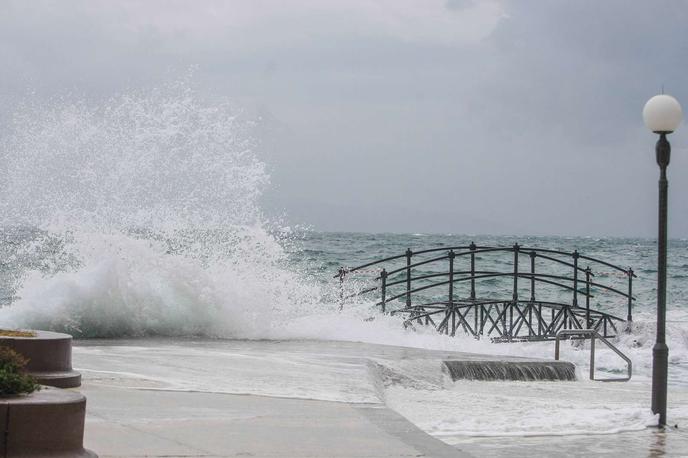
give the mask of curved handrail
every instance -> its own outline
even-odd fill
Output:
[[[386,258],[379,260],[374,261],[361,265],[351,268],[344,268],[345,272],[349,273],[378,264],[401,258],[406,257],[405,253],[404,255],[399,255]],[[332,278],[337,278],[341,275],[339,273]]]
[[[454,280],[454,284],[460,282],[472,279],[477,279],[507,276],[516,276],[520,278],[533,278],[537,281],[550,284],[556,285],[568,290],[573,291],[573,287],[554,282],[544,280],[543,278],[551,278],[575,282],[575,278],[549,274],[534,273],[521,273],[515,274],[508,272],[482,271],[454,271],[453,275],[477,274],[470,277],[466,277]],[[614,288],[595,282],[590,281],[588,285],[611,291],[626,298],[630,297],[636,301],[636,296],[630,296],[626,293]],[[449,272],[441,272],[437,273],[423,275],[410,278],[411,282],[415,281],[444,276],[449,276]],[[408,282],[408,278],[405,278],[385,284],[388,287]],[[357,295],[374,291],[380,288],[376,286],[359,292],[347,297],[353,297]],[[579,289],[577,293],[592,298],[595,296]],[[406,266],[403,269],[387,272],[388,276],[398,273],[402,270],[406,270]],[[433,284],[436,286],[440,286],[448,284],[447,282]],[[410,293],[416,292],[420,290],[409,290]],[[434,261],[445,258],[435,258],[431,261]],[[379,275],[374,279],[380,280]]]
[[[516,276],[520,278],[533,278],[537,281],[558,286],[570,291],[574,291],[573,287],[559,283],[546,280],[543,278],[553,278],[573,281],[572,278],[565,277],[548,274],[539,274],[521,273],[517,274],[500,272],[484,271],[475,271],[473,275],[452,280],[453,283],[458,283],[475,279],[479,279]],[[400,295],[391,297],[386,300],[391,301],[410,293],[413,293],[440,286],[448,285],[449,281],[432,284],[406,291]],[[429,274],[411,278],[411,281],[432,278],[440,276],[449,276],[448,272]],[[407,283],[405,278],[397,281],[385,284],[389,287],[399,284]],[[470,274],[470,271],[455,271],[454,274]],[[584,291],[577,291],[584,296],[594,297],[594,295],[588,294]],[[625,295],[624,292],[619,294]]]
[[[529,278],[534,277],[538,281],[540,277],[547,278],[551,278],[570,281],[574,281],[574,278],[556,275],[536,273],[534,274],[526,272],[522,273],[514,274],[510,272],[484,271],[454,271],[453,275],[467,275],[471,274],[480,275],[486,275],[486,277],[480,277],[474,276],[453,280],[457,282],[473,278],[488,278],[487,276],[491,275],[496,277],[501,276],[512,276],[516,275],[520,278]],[[442,276],[449,276],[450,272],[440,272],[413,277],[411,277],[411,281],[421,280],[431,278]],[[387,287],[393,286],[399,284],[406,283],[407,279],[396,280],[396,281],[386,283]],[[579,290],[579,294],[587,295],[587,293]],[[591,293],[589,297],[595,297]],[[570,287],[568,288],[571,290],[574,288]]]
[[[478,336],[466,319],[469,313],[476,329],[481,322],[480,334],[486,325],[487,333],[498,332],[501,339],[522,338],[520,333],[525,323],[529,338],[552,338],[559,329],[599,328],[604,330],[604,336],[610,336],[609,329],[618,332],[615,322],[624,320],[613,315],[590,309],[590,299],[601,293],[611,293],[627,301],[628,311],[627,321],[631,321],[632,302],[637,299],[632,295],[632,280],[635,276],[632,269],[624,269],[608,262],[580,254],[577,250],[570,252],[546,248],[522,247],[517,244],[510,246],[478,246],[472,243],[466,246],[440,247],[414,251],[407,249],[405,253],[366,263],[356,267],[339,270],[341,307],[345,299],[378,291],[379,297],[376,303],[386,314],[388,304],[405,302],[406,308],[399,311],[411,311],[415,320],[423,304],[412,305],[415,299],[426,299],[424,303],[431,311],[422,310],[424,316],[446,313],[439,326],[430,320],[440,331],[448,332],[450,314],[452,334],[456,331],[456,319],[465,330]],[[596,277],[589,265],[584,268],[580,265],[581,259],[623,272],[628,280],[628,292],[621,291],[614,279]],[[376,281],[373,285],[361,284],[361,289],[345,296],[344,281],[348,273],[364,270],[378,274],[365,277],[365,281]],[[551,294],[552,288],[535,288],[539,284],[552,285],[559,289],[555,301],[561,301],[563,293],[570,294],[570,303],[535,300],[537,295]],[[498,289],[489,288],[488,302],[478,298],[477,290],[484,287],[484,280],[506,278],[511,280],[497,282]],[[457,298],[455,285],[470,282],[470,298]],[[463,260],[461,270],[455,270],[457,258],[470,256],[470,271]],[[480,255],[487,253],[514,253],[506,259]],[[489,262],[491,270],[476,270],[476,263]],[[497,290],[508,283],[509,299]],[[489,305],[479,311],[466,308],[491,304],[502,304],[495,308]],[[552,310],[551,316],[543,316],[543,305]],[[509,327],[505,324],[497,325],[497,321],[506,319],[507,307]],[[445,294],[448,300],[437,301],[437,297]],[[446,286],[447,292],[432,291]],[[579,306],[579,300],[584,303],[585,308]],[[555,269],[542,272],[542,268]],[[532,308],[535,303],[538,307],[537,311]]]
[[[460,250],[455,252],[455,256],[462,256],[490,252],[501,251],[512,252],[516,251],[523,252],[534,252],[538,256],[553,261],[565,264],[565,261],[559,260],[555,258],[542,256],[538,253],[547,253],[570,257],[578,256],[579,259],[583,259],[609,267],[629,275],[629,271],[635,278],[636,276],[631,269],[621,267],[593,257],[579,254],[576,251],[572,252],[550,249],[521,246],[516,247],[512,246],[484,246],[470,245],[468,246],[440,247],[416,251],[409,250],[412,256],[441,251],[451,251]],[[401,254],[366,263],[352,268],[345,268],[347,273],[354,272],[364,268],[390,261],[407,257],[407,254]],[[578,267],[581,272],[586,270]],[[446,259],[446,256],[438,259]],[[337,278],[339,274],[332,277]],[[405,266],[402,270],[410,266]],[[572,267],[572,264],[566,264]]]
[[[393,275],[400,272],[404,271],[410,268],[414,268],[423,265],[438,261],[444,260],[449,258],[449,254],[441,257],[433,258],[419,262],[414,264],[410,264],[394,270],[387,272],[387,275]],[[376,280],[380,278],[381,277],[377,277]]]
[[[587,256],[580,255],[579,258],[584,259],[601,264],[606,266],[620,271],[628,275],[630,274],[637,278],[637,276],[629,269],[623,269],[622,267],[614,265],[598,259],[589,257]]]

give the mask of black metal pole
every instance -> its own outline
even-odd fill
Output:
[[[670,161],[670,145],[666,137],[667,132],[659,132],[660,137],[656,145],[656,159],[660,168],[659,191],[658,246],[658,270],[657,293],[657,327],[656,342],[653,348],[652,411],[659,416],[659,426],[666,425],[667,393],[668,363],[668,349],[665,336],[666,310],[666,279],[667,257],[667,217],[668,183],[666,172],[667,167]]]
[[[340,267],[339,271],[340,287],[339,294],[340,304],[339,308],[340,312],[343,308],[344,304],[344,279],[346,272],[346,270],[342,267]]]
[[[535,263],[536,253],[533,251],[530,252],[531,264],[531,277],[530,300],[531,302],[535,302]]]
[[[454,266],[455,252],[451,249],[448,254],[449,262],[449,281],[448,304],[448,309],[452,315],[452,330],[451,335],[454,336],[456,327],[455,319],[454,302]]]
[[[585,297],[586,303],[586,329],[589,329],[591,324],[590,321],[590,285],[592,272],[589,266],[585,269],[586,279],[586,299]]]
[[[518,302],[518,292],[519,256],[520,247],[518,243],[513,245],[514,255],[514,267],[513,290],[513,300],[509,307],[510,307],[509,314],[509,332],[508,334],[511,338],[514,328],[513,323],[513,319],[514,307],[516,307]]]
[[[628,305],[627,316],[628,326],[629,332],[631,328],[630,325],[632,321],[632,307],[633,295],[632,297],[633,289],[633,279],[634,273],[633,269],[629,267],[628,272]]]
[[[413,254],[411,249],[409,248],[405,252],[406,258],[406,307],[410,309],[411,303],[411,267],[410,269],[411,262],[411,258]]]
[[[380,291],[381,299],[380,303],[382,304],[382,313],[385,313],[385,309],[387,305],[387,270],[383,269],[380,273]]]
[[[476,299],[475,282],[475,251],[477,248],[475,244],[472,241],[469,247],[471,252],[470,259],[471,280],[470,283],[471,290],[470,295],[470,299],[472,300]]]
[[[580,255],[576,249],[572,256],[574,261],[573,274],[573,298],[572,305],[577,308],[578,302],[578,260]]]
[[[513,292],[512,296],[514,304],[518,301],[518,281],[519,267],[518,263],[519,257],[519,253],[520,247],[518,243],[513,246],[514,259],[513,270]]]

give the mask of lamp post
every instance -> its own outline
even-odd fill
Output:
[[[659,415],[659,426],[666,425],[668,360],[668,349],[665,336],[666,310],[666,277],[667,255],[667,213],[668,185],[666,170],[670,160],[670,145],[667,139],[667,135],[673,132],[679,125],[682,119],[682,112],[681,107],[677,100],[669,95],[662,94],[652,97],[645,105],[643,111],[643,118],[646,125],[651,131],[659,135],[659,139],[656,145],[656,159],[660,169],[659,190],[658,250],[657,310],[657,327],[656,342],[653,348],[652,405],[652,412]]]

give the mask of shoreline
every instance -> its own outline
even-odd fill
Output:
[[[583,380],[572,382],[452,381],[441,368],[444,358],[469,360],[535,360],[540,358],[505,357],[351,342],[315,341],[271,341],[131,339],[121,340],[75,341],[74,353],[75,368],[84,374],[81,391],[88,397],[85,446],[103,456],[343,456],[498,456],[528,452],[532,456],[555,456],[559,451],[552,443],[565,443],[561,454],[582,451],[595,452],[599,446],[613,451],[634,440],[639,451],[660,440],[643,428],[645,405],[643,382],[608,384]],[[663,434],[664,451],[688,449],[688,434]],[[681,413],[688,404],[688,389],[669,391]],[[611,428],[604,437],[592,437],[591,433]],[[614,432],[614,428],[631,428],[636,432]],[[583,424],[590,433],[574,433]],[[471,431],[471,425],[483,428],[468,434],[459,431]]]

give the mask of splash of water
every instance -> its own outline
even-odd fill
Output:
[[[377,316],[371,322],[371,304],[353,304],[340,315],[328,292],[288,265],[285,245],[291,241],[278,236],[260,210],[258,199],[270,180],[264,163],[259,160],[251,134],[253,123],[227,103],[206,103],[183,80],[152,90],[112,98],[106,104],[93,105],[83,102],[25,103],[15,115],[11,134],[0,141],[0,213],[3,223],[3,281],[14,296],[11,306],[0,310],[0,325],[63,330],[79,336],[108,337],[159,335],[191,335],[248,338],[289,338],[336,339],[484,353],[552,357],[552,343],[499,345],[467,338],[454,339],[436,335],[433,330],[403,330],[399,317]],[[633,333],[620,335],[618,344],[634,359],[634,366],[639,373],[649,375],[653,317],[638,316]],[[682,363],[688,354],[688,339],[682,322],[670,327],[672,363]],[[622,361],[600,350],[598,367],[622,371]],[[585,367],[588,352],[570,352],[566,357]]]
[[[5,270],[21,273],[12,305],[2,311],[1,321],[9,325],[63,330],[79,336],[198,335],[266,338],[284,316],[298,312],[300,304],[313,302],[318,290],[304,283],[299,274],[284,268],[285,250],[260,211],[258,199],[270,180],[264,163],[257,158],[250,132],[252,125],[227,103],[204,103],[186,82],[175,82],[153,90],[111,98],[105,105],[92,106],[84,102],[26,103],[15,115],[11,134],[0,144],[2,196],[0,210],[7,239],[24,239]]]
[[[12,132],[2,144],[2,182],[3,200],[0,210],[5,224],[16,223],[58,228],[93,228],[100,231],[115,229],[145,228],[150,230],[204,228],[259,224],[261,216],[256,200],[270,179],[263,163],[256,157],[248,130],[251,125],[226,103],[204,105],[185,82],[177,82],[145,93],[129,94],[111,99],[101,106],[91,106],[84,102],[25,103],[15,115]]]

